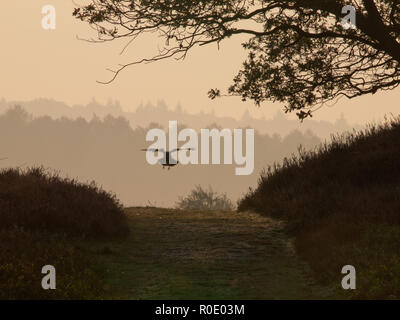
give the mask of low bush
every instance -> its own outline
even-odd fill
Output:
[[[214,210],[219,211],[230,211],[234,210],[234,206],[231,200],[227,196],[226,194],[219,194],[212,190],[211,186],[207,190],[203,188],[198,184],[191,192],[190,194],[184,197],[180,197],[177,203],[176,202],[176,207],[183,210],[203,210],[210,211]]]
[[[25,170],[15,169],[3,169],[0,173],[0,227],[8,229],[14,226],[22,227],[26,230],[37,230],[64,233],[70,235],[96,238],[122,236],[128,234],[128,228],[122,205],[118,201],[115,196],[97,187],[95,183],[87,184],[80,183],[73,179],[62,178],[56,173],[49,172],[40,167]]]

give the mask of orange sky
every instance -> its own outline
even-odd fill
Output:
[[[223,89],[228,88],[246,55],[239,44],[246,38],[233,38],[222,43],[219,52],[216,45],[194,49],[184,61],[167,60],[156,63],[131,67],[122,73],[115,82],[109,85],[98,84],[95,80],[108,80],[111,74],[104,69],[113,67],[119,63],[128,62],[157,53],[157,38],[149,37],[132,44],[123,56],[118,55],[126,41],[103,44],[94,44],[77,40],[76,36],[87,38],[94,35],[88,25],[71,17],[74,4],[71,0],[27,0],[23,1],[0,0],[0,31],[2,42],[0,54],[0,96],[8,100],[27,100],[39,97],[53,98],[72,104],[78,103],[85,104],[94,97],[101,102],[106,102],[109,98],[118,99],[126,110],[133,110],[142,102],[164,100],[173,109],[179,101],[187,111],[194,113],[215,110],[216,114],[240,117],[245,110],[249,110],[254,116],[264,115],[268,118],[272,117],[283,105],[265,102],[259,110],[251,102],[242,103],[239,98],[225,98],[212,101],[207,98],[207,90],[216,87]],[[341,100],[336,106],[319,111],[314,117],[318,119],[335,120],[342,112],[349,121],[355,123],[362,123],[382,118],[385,113],[399,114],[400,89],[392,92],[363,97],[352,101]],[[53,31],[43,30],[41,26],[41,7],[47,4],[54,5],[57,11],[57,28]]]

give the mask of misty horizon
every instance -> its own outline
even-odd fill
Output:
[[[108,110],[106,106],[93,105],[89,109],[93,116],[79,108],[61,109],[59,104],[53,105],[52,116],[46,115],[46,105],[40,110],[36,108],[36,117],[32,103],[25,111],[24,105],[13,107],[0,102],[0,156],[8,158],[0,163],[1,167],[19,167],[42,166],[83,182],[95,181],[106,190],[115,193],[124,205],[154,205],[172,208],[180,196],[186,195],[197,185],[210,186],[218,192],[225,193],[234,202],[251,186],[255,186],[260,173],[263,169],[296,153],[300,144],[309,151],[324,141],[309,129],[303,131],[287,128],[288,133],[282,135],[276,132],[272,134],[255,131],[255,163],[254,172],[248,176],[235,176],[234,165],[180,165],[170,170],[163,170],[159,165],[153,166],[146,163],[145,154],[139,151],[151,144],[144,139],[149,128],[160,128],[165,126],[161,118],[156,118],[146,125],[132,125],[132,120],[142,113],[103,113],[101,117],[96,114],[101,110]],[[223,119],[217,123],[218,117],[203,115],[201,120],[196,123],[210,129],[223,127],[219,123],[231,123],[233,128],[247,128],[249,123]],[[182,110],[178,128],[195,127],[182,120],[196,120],[196,116],[187,116]],[[167,115],[176,112],[165,109]],[[169,188],[172,180],[174,188]]]

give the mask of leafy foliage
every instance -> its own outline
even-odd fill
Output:
[[[236,34],[248,34],[250,39],[243,47],[249,51],[249,56],[242,69],[234,79],[234,83],[228,90],[228,94],[241,96],[243,100],[252,99],[257,105],[266,100],[286,102],[286,112],[295,111],[301,119],[310,116],[316,107],[342,97],[353,98],[382,90],[392,90],[400,84],[400,3],[396,0],[363,0],[355,2],[357,16],[356,29],[345,30],[341,23],[343,6],[350,2],[342,0],[204,0],[200,1],[162,0],[151,1],[135,0],[92,0],[89,4],[76,8],[73,13],[75,17],[90,24],[97,32],[97,41],[109,41],[120,38],[134,38],[148,32],[158,32],[165,40],[164,48],[157,55],[121,66],[116,70],[111,70],[114,74],[110,82],[114,80],[120,71],[131,65],[174,57],[178,59],[185,58],[188,51],[197,46],[217,43]],[[210,99],[221,95],[220,89],[212,89],[209,93]]]

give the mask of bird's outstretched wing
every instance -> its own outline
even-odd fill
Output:
[[[174,152],[184,150],[189,150],[187,151],[195,150],[195,148],[177,148],[172,150],[169,152]]]

